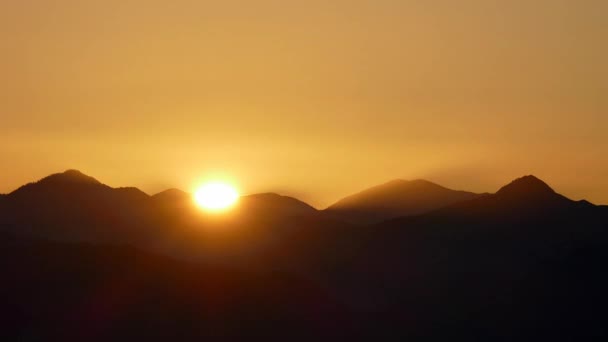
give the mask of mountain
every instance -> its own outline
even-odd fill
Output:
[[[238,204],[238,209],[257,214],[279,214],[287,216],[294,216],[313,215],[317,214],[317,210],[306,203],[294,198],[286,196],[282,196],[274,193],[264,193],[260,194],[256,194],[241,197]]]
[[[25,185],[6,196],[0,208],[0,224],[8,229],[12,229],[19,234],[28,234],[62,240],[121,241],[145,238],[147,234],[144,227],[151,223],[150,208],[146,206],[150,196],[135,188],[112,188],[76,170],[69,170],[65,172],[51,175],[36,182]]]
[[[166,203],[172,203],[190,201],[192,200],[192,195],[188,193],[181,190],[172,188],[173,189],[168,189],[152,196],[152,199],[157,202]]]
[[[481,196],[474,193],[462,191],[455,191],[425,180],[415,180],[411,181],[401,180],[395,180],[390,182],[368,189],[347,197],[328,207],[325,212],[334,216],[358,223],[375,223],[401,216],[410,216],[422,214],[455,203],[470,200]]]
[[[432,216],[447,216],[452,219],[458,218],[485,219],[506,223],[516,220],[522,220],[535,218],[545,219],[567,215],[584,215],[589,212],[600,212],[600,208],[587,201],[574,201],[556,192],[546,183],[534,176],[528,175],[517,179],[501,188],[494,195],[489,195],[466,202],[456,203],[436,211]]]
[[[169,189],[156,194],[150,197],[151,204],[161,213],[171,215],[185,215],[189,212],[191,213],[197,210],[191,194],[178,189]]]
[[[527,175],[514,180],[507,185],[503,186],[497,193],[497,195],[510,196],[528,196],[532,195],[536,196],[549,195],[554,195],[555,191],[547,184],[543,181],[533,175]]]

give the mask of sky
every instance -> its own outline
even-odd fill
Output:
[[[8,193],[23,184],[66,169],[78,169],[112,186],[136,186],[150,194],[172,187],[190,191],[209,178],[234,182],[242,193],[275,192],[295,196],[321,208],[348,194],[393,179],[427,179],[452,188],[491,193],[514,178],[533,173],[570,198],[608,203],[608,0],[258,0],[169,0],[2,0],[0,8],[0,193]]]

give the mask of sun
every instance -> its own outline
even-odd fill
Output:
[[[204,210],[213,211],[221,211],[230,208],[238,201],[239,195],[235,187],[223,182],[211,182],[203,185],[194,192],[194,199],[195,203]]]

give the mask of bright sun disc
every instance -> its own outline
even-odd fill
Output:
[[[195,192],[194,199],[197,205],[206,210],[215,211],[226,209],[232,206],[237,202],[239,195],[236,189],[228,184],[217,182],[209,183],[202,186]]]

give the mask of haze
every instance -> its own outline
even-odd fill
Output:
[[[392,0],[308,1],[151,1],[135,0],[77,1],[7,0],[0,2],[0,159],[3,165],[0,193],[10,192],[23,183],[74,167],[113,186],[135,185],[152,194],[171,186],[189,190],[204,179],[221,178],[237,184],[243,193],[274,191],[293,195],[321,207],[351,192],[395,178],[425,178],[453,188],[492,192],[509,180],[524,174],[535,174],[568,196],[608,204],[608,96],[608,24],[608,2],[602,0],[418,1]]]

